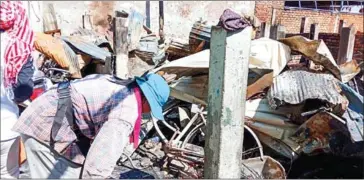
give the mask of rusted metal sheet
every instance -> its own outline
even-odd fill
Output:
[[[279,162],[268,156],[264,156],[262,160],[260,157],[246,159],[241,162],[243,163],[242,170],[242,178],[245,179],[285,179],[286,177],[286,173],[284,168]]]
[[[298,128],[298,129],[291,138],[302,147],[302,152],[309,154],[324,152],[328,153],[330,152],[337,155],[342,156],[353,156],[362,157],[364,153],[363,148],[364,143],[353,143],[350,138],[350,134],[348,133],[346,125],[337,120],[332,114],[324,112],[320,112],[312,117]]]
[[[322,150],[326,152],[330,152],[329,142],[330,136],[333,132],[333,130],[329,123],[333,119],[329,114],[322,112],[315,115],[298,128],[297,132],[291,137],[294,141],[300,144],[303,148],[303,152],[308,154],[318,150]]]
[[[325,43],[321,40],[310,40],[301,36],[294,36],[287,38],[279,39],[279,41],[287,45],[292,49],[290,50],[296,51],[300,53],[315,63],[319,64],[323,66],[333,74],[337,79],[342,80],[339,68],[336,63],[331,53]]]
[[[173,172],[178,173],[184,178],[203,178],[204,152],[203,148],[192,144],[187,144],[185,151],[179,148],[173,147],[169,147],[167,155],[168,160],[168,164],[167,164],[169,171]],[[268,156],[259,157],[244,159],[242,161],[241,171],[242,173],[242,178],[246,179],[247,178],[272,179],[286,179],[286,173],[284,168],[279,162]]]
[[[332,75],[328,74],[321,74],[300,70],[290,70],[292,71],[287,71],[278,76],[273,80],[273,84],[269,90],[267,95],[271,108],[276,109],[285,104],[292,104],[294,105],[302,103],[309,99],[315,99],[323,101],[332,105],[336,105],[345,102],[340,94],[341,90],[337,83],[338,82]]]
[[[246,99],[250,99],[253,96],[259,93],[264,92],[264,90],[272,85],[273,81],[273,72],[266,74],[262,76],[258,79],[254,81],[251,82],[247,89]]]

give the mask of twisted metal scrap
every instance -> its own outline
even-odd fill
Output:
[[[295,36],[287,38],[279,39],[279,41],[285,44],[291,48],[291,50],[296,51],[300,53],[315,63],[319,64],[323,66],[333,74],[337,79],[341,80],[341,74],[339,68],[334,60],[332,55],[329,50],[325,44],[322,40],[309,40],[305,38],[302,36]]]

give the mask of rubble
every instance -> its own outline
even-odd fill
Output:
[[[286,176],[285,170],[284,168],[279,162],[268,156],[264,156],[262,161],[261,157],[256,158],[252,158],[244,160],[243,161],[244,167],[243,165],[242,174],[243,174],[242,178],[244,179],[248,179],[252,178],[257,179],[284,179]],[[262,175],[260,176],[256,177],[258,176],[256,175]]]
[[[190,45],[189,51],[192,53],[196,53],[201,51],[205,49],[209,49],[210,48],[211,30],[211,25],[206,22],[202,22],[202,20],[195,22],[192,27],[189,37],[189,47]]]
[[[361,157],[363,154],[363,144],[357,144],[353,143],[347,135],[345,130],[339,127],[345,127],[342,123],[335,118],[332,114],[324,112],[320,112],[311,118],[298,128],[297,132],[291,137],[294,141],[300,144],[303,152],[309,154],[315,153],[322,151],[327,153],[330,152],[343,156],[352,156]]]
[[[323,66],[334,75],[337,79],[341,80],[342,79],[339,68],[335,62],[334,58],[333,57],[325,43],[321,40],[308,40],[307,38],[300,36],[292,36],[294,37],[280,39],[279,41],[287,45],[292,49],[290,50],[296,51],[300,53],[307,58],[315,63],[319,64]]]
[[[35,33],[35,40],[34,45],[36,50],[43,54],[48,58],[50,58],[54,61],[62,68],[67,69],[69,70],[71,74],[76,74],[77,77],[80,77],[80,69],[76,55],[72,49],[70,49],[66,43],[65,43],[60,39],[47,34],[39,33]],[[42,61],[45,59],[41,59]]]
[[[248,87],[247,88],[244,131],[247,135],[243,143],[242,178],[264,178],[285,179],[288,173],[280,160],[272,157],[277,154],[293,162],[304,154],[313,155],[317,153],[331,153],[341,156],[350,156],[359,157],[363,155],[363,96],[347,85],[351,81],[359,74],[362,68],[355,60],[338,66],[324,42],[320,40],[309,40],[301,36],[295,36],[276,40],[261,38],[252,40],[249,61]],[[122,17],[129,17],[128,36],[128,68],[131,76],[140,76],[145,73],[157,73],[163,76],[171,87],[171,97],[164,109],[166,121],[161,122],[148,116],[143,118],[138,150],[129,144],[125,150],[126,157],[121,158],[121,164],[127,164],[128,157],[140,155],[139,159],[142,167],[158,167],[165,178],[203,178],[205,132],[207,108],[211,29],[211,22],[197,21],[191,28],[189,43],[174,39],[165,44],[159,44],[160,37],[143,25],[144,16],[133,10],[128,13],[122,12]],[[54,82],[69,79],[80,78],[93,73],[104,73],[115,74],[115,57],[112,40],[108,37],[87,29],[79,28],[70,36],[53,37],[42,33],[36,33],[35,48],[43,55],[38,60],[39,68]],[[230,10],[225,10],[219,25],[230,30],[242,29],[248,26],[260,27],[260,21],[255,17],[242,16]],[[323,68],[312,68],[303,66],[291,67],[294,52]]]

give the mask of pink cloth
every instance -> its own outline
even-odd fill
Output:
[[[134,93],[136,97],[138,106],[138,115],[137,119],[135,123],[134,129],[130,136],[130,143],[133,143],[135,150],[138,147],[140,131],[141,131],[141,126],[142,104],[142,99],[140,89],[137,87],[134,88]]]

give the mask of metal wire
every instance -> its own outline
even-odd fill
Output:
[[[130,163],[133,169],[142,170],[145,168],[137,168],[134,164],[130,156],[123,152],[123,155],[126,156]]]
[[[156,129],[157,133],[160,137],[163,142],[163,143],[167,144],[168,142],[168,140],[167,139],[161,131],[157,123],[158,119],[157,119],[153,116],[152,115],[152,120],[154,128]]]
[[[244,125],[244,128],[248,130],[255,140],[259,148],[260,156],[260,157],[263,161],[264,154],[263,151],[263,147],[260,141],[259,140],[259,139],[252,129],[246,125]]]

